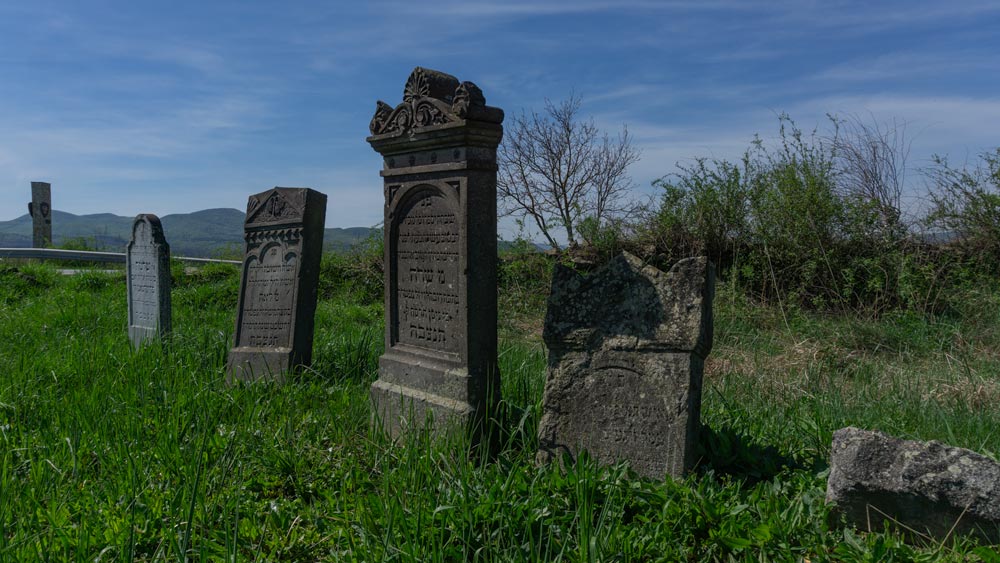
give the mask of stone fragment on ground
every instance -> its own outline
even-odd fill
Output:
[[[827,501],[835,503],[834,515],[844,515],[848,523],[867,531],[881,531],[886,521],[895,522],[903,529],[939,540],[958,534],[969,534],[991,543],[1000,543],[1000,463],[970,450],[949,446],[937,441],[924,442],[899,439],[879,432],[847,427],[834,432],[831,459],[831,468],[827,489]]]

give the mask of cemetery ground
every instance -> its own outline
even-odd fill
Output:
[[[720,279],[715,300],[715,345],[705,367],[700,465],[685,481],[640,480],[624,466],[601,468],[584,458],[560,468],[533,464],[547,355],[540,339],[546,282],[535,265],[508,261],[501,275],[500,345],[503,403],[495,415],[504,429],[496,457],[470,456],[460,435],[436,442],[416,435],[399,448],[370,428],[369,390],[383,343],[382,289],[375,273],[346,272],[347,260],[324,258],[312,367],[284,384],[225,385],[225,364],[232,337],[239,274],[235,267],[214,264],[193,274],[174,264],[173,333],[168,343],[133,351],[127,335],[124,275],[97,272],[65,277],[41,263],[0,266],[0,561],[44,561],[334,561],[714,561],[999,561],[1000,555],[965,538],[905,541],[898,529],[867,533],[842,528],[824,503],[831,435],[849,424],[922,440],[936,439],[995,457],[1000,451],[1000,287],[971,289],[960,312],[934,317],[901,311],[873,320],[753,304]]]

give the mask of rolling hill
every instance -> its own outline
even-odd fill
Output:
[[[212,257],[224,254],[237,255],[242,249],[244,212],[236,209],[217,208],[182,214],[172,214],[161,217],[167,241],[170,245],[172,254],[196,257]],[[54,246],[81,243],[89,249],[111,251],[125,251],[133,218],[106,213],[85,215],[76,215],[54,209],[52,214]],[[32,219],[26,214],[13,220],[0,222],[0,247],[31,247]],[[324,235],[324,251],[343,250],[371,235],[373,231],[380,230],[367,227],[327,228]]]

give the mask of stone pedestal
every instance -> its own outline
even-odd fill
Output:
[[[432,418],[435,433],[458,424],[471,429],[476,440],[483,435],[485,416],[498,403],[496,263],[497,257],[496,150],[502,136],[503,110],[487,106],[479,88],[447,74],[417,67],[409,77],[404,90],[403,102],[394,108],[379,101],[367,141],[383,156],[385,268],[385,352],[379,361],[379,377],[371,389],[375,420],[394,438],[410,428],[420,428]]]
[[[637,473],[648,478],[679,477],[694,465],[699,427],[703,363],[712,346],[712,304],[714,281],[713,267],[704,257],[684,259],[665,274],[633,256],[624,253],[592,275],[586,277],[558,264],[554,272],[543,336],[549,351],[549,369],[544,393],[537,460],[542,463],[559,460],[564,454],[574,459],[584,449],[600,463],[611,464],[626,460]]]
[[[145,340],[161,340],[171,329],[171,280],[169,260],[170,252],[159,218],[151,214],[140,214],[135,218],[126,252],[128,319],[129,338],[137,349]]]
[[[28,209],[33,221],[33,248],[39,248],[51,247],[52,242],[52,227],[51,184],[44,182],[31,182],[32,200],[28,205]]]
[[[286,374],[300,366],[309,366],[311,360],[320,263],[325,222],[326,195],[308,188],[275,188],[249,197],[245,227],[245,256],[242,270],[233,348],[229,354],[227,372],[229,381],[283,380]]]

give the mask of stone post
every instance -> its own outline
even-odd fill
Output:
[[[370,125],[369,144],[383,156],[385,268],[385,352],[379,360],[379,378],[371,387],[374,420],[395,438],[411,427],[420,428],[432,416],[435,434],[456,422],[471,431],[474,441],[482,440],[486,418],[499,399],[499,372],[497,366],[497,263],[496,153],[502,134],[503,111],[486,105],[480,88],[442,72],[416,67],[405,84],[402,103],[394,108],[380,101]]]
[[[32,200],[28,205],[28,209],[33,221],[33,248],[44,248],[52,245],[52,231],[51,184],[44,182],[31,182]]]

